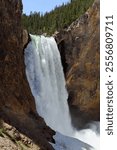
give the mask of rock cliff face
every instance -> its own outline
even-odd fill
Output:
[[[32,95],[26,78],[25,71],[24,59],[23,50],[23,33],[21,24],[22,4],[20,0],[0,0],[0,117],[17,128],[22,132],[34,140],[43,150],[46,149],[53,149],[48,142],[48,141],[52,141],[52,135],[55,133],[48,127],[47,127],[42,118],[39,117],[36,112],[35,106],[34,99]]]
[[[78,118],[79,115],[83,117],[85,121],[86,120],[99,120],[100,113],[99,109],[100,105],[99,92],[99,81],[100,69],[99,65],[100,55],[100,19],[99,10],[100,6],[99,4],[99,0],[95,0],[95,1],[92,7],[82,16],[77,20],[71,24],[71,26],[67,29],[56,34],[56,38],[59,48],[61,55],[63,65],[67,83],[67,86],[69,94],[69,100],[70,109],[72,113],[73,117]]]

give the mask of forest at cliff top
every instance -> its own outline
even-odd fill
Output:
[[[66,28],[81,15],[86,12],[87,9],[93,4],[94,0],[70,0],[72,1],[66,4],[63,3],[61,6],[56,6],[55,9],[50,12],[46,12],[45,14],[41,14],[40,12],[31,12],[29,16],[25,14],[22,15],[22,23],[24,28],[28,30],[29,33],[35,34],[39,34],[46,33],[52,35],[57,29],[58,31],[64,28]]]

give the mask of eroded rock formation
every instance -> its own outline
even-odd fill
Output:
[[[56,34],[55,35],[59,48],[61,54],[62,60],[63,65],[66,78],[68,91],[69,93],[69,100],[70,109],[75,119],[79,116],[84,118],[84,120],[99,120],[100,112],[100,107],[99,88],[100,68],[99,64],[100,56],[100,20],[99,9],[100,7],[99,0],[95,0],[95,1],[92,7],[82,16],[77,20],[71,24],[71,26],[67,29]]]
[[[0,0],[0,117],[8,123],[13,125],[23,133],[30,137],[35,142],[39,145],[41,149],[45,150],[49,149],[47,150],[53,149],[51,145],[47,142],[52,140],[52,136],[54,133],[50,128],[46,126],[44,120],[37,115],[33,96],[32,95],[26,78],[25,71],[24,59],[23,50],[23,32],[21,23],[22,5],[21,1],[19,0]]]

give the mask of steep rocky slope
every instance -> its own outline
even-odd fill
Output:
[[[42,149],[29,138],[25,135],[21,133],[14,127],[8,124],[3,121],[1,121],[0,128],[0,150],[28,150],[26,149],[31,150],[40,150]]]
[[[34,99],[32,95],[26,78],[23,51],[23,43],[22,39],[23,39],[21,20],[22,8],[22,4],[20,0],[0,0],[0,117],[8,123],[13,125],[14,126],[21,132],[25,134],[41,147],[41,149],[45,150],[49,149],[53,149],[49,143],[48,142],[48,141],[52,141],[52,135],[55,133],[48,127],[47,127],[43,119],[38,116],[36,112],[35,106]]]
[[[95,0],[94,4],[89,9],[86,13],[77,20],[76,21],[72,23],[70,27],[62,31],[57,33],[54,35],[57,41],[61,55],[63,65],[67,83],[67,86],[69,94],[69,99],[68,99],[71,112],[72,112],[72,117],[74,118],[75,116],[75,122],[77,122],[77,118],[83,118],[83,120],[99,120],[100,113],[99,106],[100,108],[99,87],[99,81],[100,69],[99,65],[100,55],[100,18],[99,9],[100,7],[99,0]]]

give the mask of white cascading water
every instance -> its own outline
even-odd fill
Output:
[[[65,86],[65,81],[64,77],[63,70],[61,63],[60,55],[55,41],[53,37],[46,37],[42,36],[30,35],[31,39],[31,41],[25,50],[25,56],[26,72],[29,83],[33,94],[35,98],[36,106],[37,112],[38,110],[39,115],[43,117],[48,125],[55,130],[60,132],[66,135],[70,135],[73,134],[73,131],[71,123],[67,101],[68,95]]]
[[[29,82],[32,93],[35,99],[36,107],[38,114],[43,117],[48,126],[49,126],[56,131],[68,136],[77,138],[81,140],[90,144],[98,150],[99,150],[99,138],[96,134],[94,130],[93,132],[91,129],[79,131],[74,130],[74,129],[71,123],[71,119],[67,102],[68,95],[65,86],[65,82],[63,70],[60,57],[59,51],[56,43],[53,37],[46,37],[42,36],[30,35],[31,39],[31,42],[30,42],[25,50],[25,57],[26,73],[28,81]],[[92,139],[94,139],[96,143],[92,144],[92,143]]]

